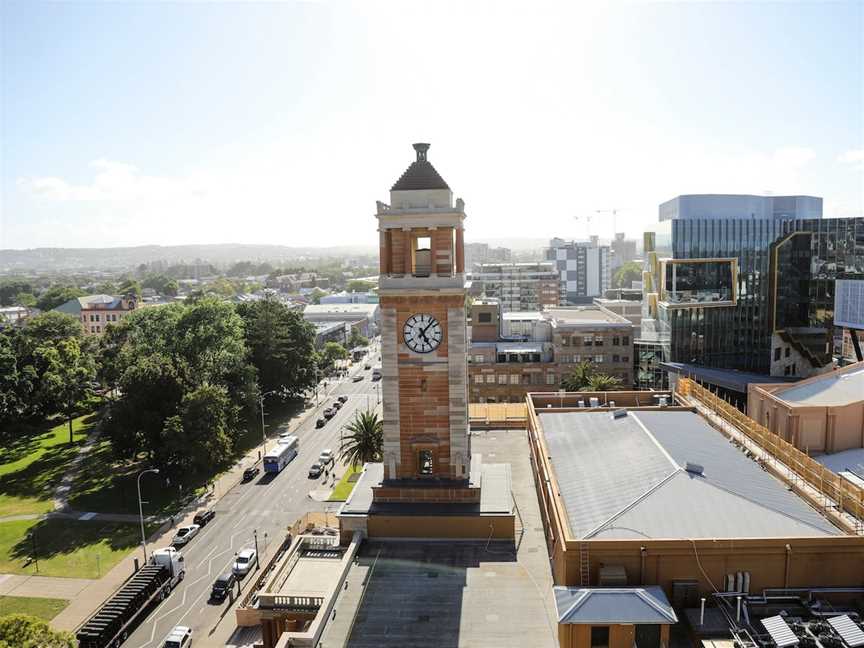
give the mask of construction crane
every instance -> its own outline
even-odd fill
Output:
[[[611,239],[614,240],[615,236],[617,232],[617,214],[620,210],[617,208],[610,209],[605,209],[595,210],[595,213],[600,214],[612,214],[612,227],[613,231]]]

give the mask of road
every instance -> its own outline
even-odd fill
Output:
[[[340,428],[352,419],[356,411],[376,406],[376,383],[371,381],[371,371],[364,370],[362,361],[353,371],[364,376],[363,382],[353,382],[350,376],[334,384],[330,382],[326,390],[328,397],[320,399],[319,409],[312,413],[293,433],[299,437],[298,456],[277,476],[262,475],[250,483],[237,485],[215,505],[216,517],[182,550],[187,570],[185,578],[168,598],[151,612],[124,644],[124,648],[161,648],[163,639],[175,625],[191,626],[195,645],[221,645],[214,639],[228,636],[235,625],[232,610],[221,617],[231,603],[227,601],[219,605],[208,603],[212,584],[217,576],[229,570],[236,551],[254,545],[253,530],[257,530],[259,550],[265,552],[265,534],[267,534],[267,548],[272,549],[285,538],[286,529],[308,511],[336,510],[337,504],[316,501],[309,496],[311,491],[326,489],[323,478],[308,479],[308,468],[326,447],[338,451]],[[348,401],[323,428],[316,428],[315,423],[321,410],[343,394],[349,396]],[[245,584],[253,578],[248,575],[243,582],[245,595]],[[340,466],[337,470],[337,478],[344,471]],[[276,442],[270,439],[268,448]],[[377,350],[371,357],[377,358]]]

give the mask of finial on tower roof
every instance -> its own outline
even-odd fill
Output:
[[[431,145],[428,143],[414,143],[413,146],[417,154],[417,161],[427,161],[427,151]]]

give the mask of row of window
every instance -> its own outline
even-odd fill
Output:
[[[596,335],[587,335],[585,336],[577,336],[561,337],[561,342],[563,346],[589,346],[604,346],[606,337]],[[630,346],[630,336],[613,336],[611,339],[611,346]]]
[[[590,362],[601,363],[605,360],[610,360],[615,363],[622,362],[629,363],[630,359],[629,356],[621,356],[617,354],[613,354],[610,356],[600,354],[596,355],[583,355],[577,354],[571,355],[563,354],[558,357],[558,362],[563,363],[579,363],[583,361]]]
[[[513,385],[528,384],[543,384],[543,374],[539,373],[533,373],[529,374],[474,374],[474,380],[475,384],[495,384],[504,385],[509,384]],[[553,385],[557,382],[555,373],[546,374],[545,383],[549,385]]]
[[[119,316],[115,313],[106,313],[104,322],[117,322]],[[89,316],[89,322],[98,322],[102,321],[100,314],[92,314],[92,312]],[[82,315],[82,321],[86,321],[86,315]]]
[[[583,361],[601,363],[605,360],[609,360],[616,363],[620,362],[629,363],[631,358],[627,355],[612,354],[609,356],[601,354],[591,355],[571,354],[560,354],[556,360],[561,363],[578,363]],[[497,354],[497,363],[513,363],[526,362],[537,363],[541,362],[540,354]],[[478,364],[490,362],[482,354],[468,355],[468,361]]]

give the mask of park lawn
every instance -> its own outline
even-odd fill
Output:
[[[91,414],[73,419],[73,444],[69,444],[68,423],[55,421],[45,422],[40,426],[23,426],[13,432],[12,440],[0,449],[0,515],[41,514],[53,509],[53,492],[92,426],[95,419]]]
[[[137,525],[128,523],[71,520],[63,518],[51,518],[40,520],[23,520],[0,523],[0,573],[37,574],[47,576],[91,578],[99,578],[114,566],[133,548],[141,541]],[[31,560],[34,544],[32,538],[34,531],[36,552],[38,557],[38,573],[35,562]]]
[[[345,501],[353,490],[358,480],[351,480],[352,475],[362,473],[363,466],[353,466],[349,465],[344,474],[333,490],[327,501]]]
[[[37,617],[46,621],[50,621],[69,604],[69,601],[64,599],[44,598],[9,596],[0,596],[0,617],[12,614],[24,614]]]

